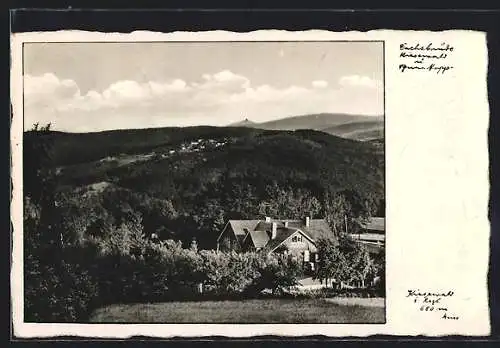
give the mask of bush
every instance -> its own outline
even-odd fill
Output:
[[[237,294],[241,294],[247,290],[260,275],[259,270],[264,261],[260,254],[252,253],[241,253],[231,252],[225,253],[210,251],[202,251],[201,255],[203,262],[203,277],[202,281],[208,291],[218,295],[228,296]]]
[[[76,322],[87,318],[94,306],[95,301],[98,297],[98,285],[90,275],[88,271],[77,265],[62,260],[60,264],[53,266],[43,264],[31,257],[27,257],[25,280],[25,321],[30,322]]]
[[[302,272],[301,265],[294,260],[254,253],[219,252],[182,248],[181,243],[172,241],[156,242],[143,238],[139,224],[133,224],[116,228],[111,238],[106,240],[92,239],[83,244],[66,248],[58,253],[63,256],[60,262],[53,265],[46,259],[34,257],[32,253],[27,253],[26,264],[26,319],[33,321],[60,321],[73,322],[86,320],[90,311],[96,307],[113,303],[127,303],[211,299],[240,299],[244,297],[257,297],[264,288],[271,289],[273,294],[283,294],[285,290],[296,285],[298,275]]]
[[[299,262],[292,258],[285,258],[278,256],[276,256],[272,255],[267,256],[264,265],[259,271],[260,275],[257,281],[259,284],[260,288],[268,288],[272,290],[273,294],[283,294],[287,288],[293,287],[297,285],[297,277],[303,273],[302,266]]]

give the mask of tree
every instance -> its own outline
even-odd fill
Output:
[[[351,263],[350,268],[349,280],[361,283],[361,287],[365,287],[366,281],[369,276],[374,276],[376,269],[374,262],[365,246],[358,243],[356,243],[353,249],[348,255],[347,257]]]
[[[55,174],[52,161],[52,157],[54,142],[50,129],[50,123],[45,126],[40,128],[38,124],[34,125],[33,129],[27,132],[23,146],[23,155],[24,159],[30,159],[23,161],[23,190],[25,197],[29,197],[30,201],[40,209],[40,214],[38,222],[37,230],[32,232],[38,234],[40,246],[47,247],[53,246],[60,247],[63,240],[63,236],[60,229],[62,222],[60,216],[60,212],[56,204],[56,189]]]
[[[291,187],[281,187],[275,180],[272,184],[267,186],[266,191],[266,200],[259,203],[258,210],[260,215],[265,216],[271,216],[279,218],[295,218],[319,214],[322,208],[320,202],[309,190],[303,189],[295,189]]]
[[[50,124],[40,128],[37,122],[30,131],[25,134],[23,146],[23,155],[24,159],[30,159],[23,161],[23,190],[26,195],[31,197],[32,201],[36,204],[43,204],[42,200],[46,199],[50,201],[50,197],[44,196],[53,194],[53,171],[51,167],[52,157],[52,152],[54,140],[50,133]]]
[[[383,251],[377,254],[376,254],[374,258],[373,257],[374,265],[374,270],[373,279],[378,278],[378,280],[376,284],[375,285],[376,288],[380,290],[384,293],[385,291],[385,277],[386,273],[385,271],[386,267],[385,256],[385,252]]]
[[[325,200],[324,207],[326,215],[326,219],[332,229],[337,236],[339,236],[345,232],[347,227],[346,224],[346,218],[352,214],[350,205],[345,196],[339,193],[333,195],[327,192],[325,196]]]
[[[273,294],[284,292],[282,291],[287,288],[297,285],[297,279],[302,273],[302,266],[298,261],[290,257],[289,258],[278,256],[270,255],[267,258],[265,266],[260,271],[260,278],[259,280],[263,287],[272,289]]]
[[[112,232],[104,242],[107,254],[120,255],[122,256],[127,255],[132,255],[136,257],[141,257],[144,253],[146,240],[143,231],[142,222],[141,224],[142,218],[138,213],[130,214],[130,220],[122,223],[114,232]]]
[[[24,162],[25,225],[24,232],[24,280],[25,320],[30,321],[67,321],[71,322],[84,319],[88,312],[92,302],[98,297],[98,290],[97,285],[82,262],[74,262],[74,240],[69,239],[66,230],[67,225],[64,219],[64,212],[60,206],[56,191],[56,185],[51,156],[52,152],[53,140],[49,125],[40,128],[38,123],[26,136],[24,157],[30,159]]]
[[[341,191],[341,193],[349,203],[352,217],[366,219],[370,217],[371,213],[373,196],[370,192],[366,192],[360,189],[349,188]]]
[[[300,211],[298,216],[316,216],[321,211],[322,207],[322,206],[319,200],[314,196],[313,196],[309,193],[308,193],[303,196],[302,200],[301,211]]]
[[[349,279],[350,267],[344,254],[334,242],[333,239],[323,239],[318,240],[318,244],[317,242],[319,259],[314,278],[322,281],[325,280],[326,285],[331,280],[338,284]]]
[[[372,257],[365,246],[354,242],[344,237],[340,237],[337,244],[330,240],[322,239],[318,240],[318,246],[319,262],[315,277],[318,279],[334,279],[337,283],[342,282],[346,282],[350,283],[354,282],[359,283],[362,287],[366,287],[366,281],[371,277],[373,278],[377,273],[378,269]]]

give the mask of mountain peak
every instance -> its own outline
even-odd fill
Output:
[[[235,127],[242,127],[255,125],[256,123],[252,121],[247,118],[242,119],[244,120],[234,123],[230,124],[230,126]]]

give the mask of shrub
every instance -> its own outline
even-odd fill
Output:
[[[260,265],[259,270],[259,277],[255,279],[253,286],[252,284],[253,289],[258,290],[267,288],[271,290],[273,294],[283,294],[287,288],[288,289],[297,285],[297,277],[303,273],[302,265],[299,262],[292,258],[287,258],[270,254],[265,258],[263,264]]]
[[[226,253],[210,251],[201,251],[200,254],[202,258],[203,268],[203,274],[202,281],[208,291],[214,294],[222,296],[229,296],[243,293],[255,280],[259,275],[259,268],[263,261],[261,255],[254,253],[242,253],[230,252]]]
[[[25,320],[28,322],[75,322],[86,318],[90,313],[98,296],[98,286],[94,279],[90,276],[89,272],[80,266],[63,260],[58,264],[53,266],[41,263],[32,256],[26,258],[25,273]]]

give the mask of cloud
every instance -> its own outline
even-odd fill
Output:
[[[24,122],[28,128],[38,122],[42,124],[53,123],[62,118],[58,109],[72,103],[76,99],[80,97],[80,91],[75,81],[68,79],[60,79],[52,73],[47,73],[39,76],[34,76],[28,75],[24,76]]]
[[[377,88],[380,84],[379,82],[367,76],[355,75],[351,75],[347,76],[344,76],[340,78],[339,83],[341,86],[348,87],[359,87],[357,86],[372,88]]]
[[[316,80],[312,82],[312,86],[316,88],[324,88],[328,87],[328,82],[321,80]]]
[[[60,79],[53,74],[47,73],[40,76],[33,76],[27,75],[24,79],[24,93],[27,100],[33,102],[48,102],[55,99],[58,100],[70,99],[79,94],[80,92],[78,87],[74,80],[66,79]]]
[[[313,80],[310,86],[293,85],[279,88],[271,85],[253,85],[247,77],[226,70],[213,73],[205,73],[196,81],[187,82],[181,79],[141,82],[129,80],[116,81],[103,90],[91,90],[83,95],[75,81],[59,78],[52,73],[39,76],[25,76],[25,90],[26,102],[25,115],[27,127],[36,122],[45,123],[52,122],[56,129],[75,131],[85,131],[120,128],[137,128],[167,126],[183,126],[197,124],[223,125],[240,120],[243,116],[259,122],[277,118],[309,113],[330,112],[368,114],[382,114],[383,96],[377,82],[366,77],[354,75],[341,78],[338,86],[330,86],[328,82],[323,80]]]
[[[193,88],[197,89],[199,93],[206,93],[207,91],[210,93],[228,93],[232,92],[233,93],[241,91],[250,86],[250,81],[245,77],[241,75],[235,74],[228,70],[224,70],[214,74],[202,74],[203,81],[199,82],[194,82],[192,85]]]

